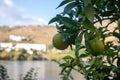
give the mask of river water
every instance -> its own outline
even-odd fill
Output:
[[[24,78],[26,74],[31,68],[34,68],[34,72],[36,72],[36,76],[35,74],[36,80],[63,80],[59,78],[61,77],[60,76],[59,74],[61,69],[60,68],[58,64],[54,62],[48,61],[0,61],[0,65],[1,64],[7,68],[8,74],[9,75],[11,79],[16,80],[23,80],[23,76]],[[76,72],[72,72],[72,77],[73,75],[74,80],[85,80],[83,75],[79,74]]]

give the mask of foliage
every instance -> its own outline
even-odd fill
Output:
[[[57,51],[49,51],[47,54],[47,55],[49,58],[49,60],[58,61],[63,61],[63,58],[67,57],[71,57],[75,58],[74,51],[75,50],[63,51],[59,51],[55,50]],[[85,49],[81,49],[79,52],[79,54],[81,54],[85,53]]]
[[[27,75],[26,73],[23,79],[24,80],[32,80],[37,79],[37,71],[36,73],[34,68],[31,68],[27,73]]]
[[[25,49],[20,49],[18,50],[12,50],[9,52],[8,52],[4,50],[0,52],[0,60],[28,60],[26,61],[35,60],[43,60],[44,59],[42,55],[42,54],[41,55],[42,52],[42,50],[40,54],[40,52],[36,51],[37,50],[32,50],[33,52],[33,54],[29,54]]]
[[[11,80],[9,76],[8,75],[7,69],[2,65],[0,65],[0,80]]]
[[[119,44],[120,40],[120,20],[119,22],[120,14],[120,0],[63,0],[57,8],[64,6],[64,9],[62,13],[58,14],[53,18],[51,19],[49,23],[56,23],[56,28],[58,29],[58,33],[62,33],[67,39],[67,41],[71,47],[72,49],[72,46],[75,46],[75,58],[68,57],[64,58],[64,62],[61,63],[60,66],[62,68],[61,75],[63,75],[63,80],[70,80],[66,77],[69,77],[70,74],[73,69],[85,75],[86,79],[87,80],[118,80],[120,77],[120,57],[119,53],[120,49],[119,45],[113,45],[113,41],[104,42],[107,37],[113,36],[119,39],[118,44]],[[92,52],[90,44],[90,40],[93,40],[91,39],[96,39],[100,40],[104,43],[105,47],[105,49],[100,55],[96,56],[89,54]],[[108,25],[118,21],[117,26],[112,26],[116,28],[112,32],[107,28],[111,27]],[[86,53],[84,54],[79,55],[79,50],[83,48],[86,48]],[[107,21],[109,22],[105,25],[103,25],[104,21],[108,20]],[[99,22],[100,26],[96,26],[95,24]],[[82,45],[82,41],[83,43],[85,45]]]
[[[37,74],[36,76],[37,73],[34,68],[32,68],[24,75],[25,76],[20,78],[23,80],[33,80],[37,79]],[[4,68],[6,67],[0,64],[0,80],[14,80],[9,77],[11,76],[8,76],[8,73],[7,68]]]

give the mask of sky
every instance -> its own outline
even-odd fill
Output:
[[[50,20],[50,19],[54,17],[61,12],[62,12],[63,8],[60,8],[56,9],[56,8],[60,3],[63,0],[0,0],[0,25],[14,26],[17,25],[48,25],[48,23]]]

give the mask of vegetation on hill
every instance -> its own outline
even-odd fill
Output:
[[[51,41],[52,43],[52,38],[53,36],[57,31],[55,27],[53,26],[18,26],[10,28],[11,27],[4,26],[0,26],[0,35],[1,39],[0,37],[0,42],[6,42],[7,41],[8,43],[9,39],[9,35],[23,36],[27,37],[31,39],[33,43],[37,43],[46,44],[48,46],[52,44]],[[29,41],[28,42],[29,44]]]

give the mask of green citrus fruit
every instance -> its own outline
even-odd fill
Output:
[[[100,40],[98,39],[92,39],[94,40],[90,40],[90,45],[92,52],[92,54],[96,56],[102,53],[105,49],[104,43]]]
[[[56,34],[55,34],[52,40],[53,46],[58,49],[61,50],[63,50],[67,48],[68,47],[68,43],[67,43],[63,34],[59,33],[58,33]]]

